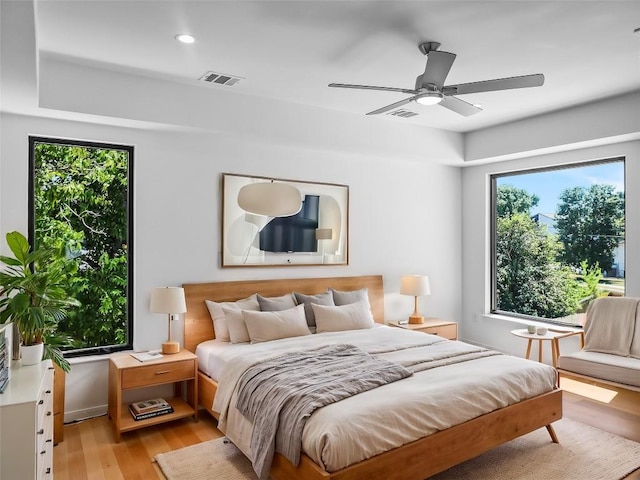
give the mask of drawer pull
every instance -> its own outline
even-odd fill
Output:
[[[38,403],[38,405],[42,405],[44,402],[44,400],[39,400]]]
[[[161,375],[163,374],[170,373],[170,370],[162,370],[164,371],[159,371],[155,372],[155,375]]]
[[[53,442],[52,441],[52,439],[48,439],[44,442],[49,443]]]
[[[44,434],[44,429],[40,429],[38,432],[37,430],[37,434],[40,435]]]
[[[49,410],[46,414],[46,416],[51,416],[52,412],[50,411]]]
[[[42,455],[46,454],[46,450],[44,450],[39,453]]]
[[[51,473],[51,469],[52,468],[48,467],[45,472],[45,474],[49,474]]]
[[[45,392],[46,394],[50,394],[51,392],[51,390],[46,390]]]

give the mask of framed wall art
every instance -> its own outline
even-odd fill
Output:
[[[345,185],[223,173],[222,178],[222,267],[348,265],[349,187]]]

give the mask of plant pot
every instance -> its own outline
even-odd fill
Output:
[[[42,361],[44,350],[44,343],[34,344],[30,346],[20,345],[21,361],[22,365],[34,365],[39,363]]]

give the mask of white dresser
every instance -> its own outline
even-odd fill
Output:
[[[53,479],[53,368],[50,360],[46,360],[37,365],[27,366],[16,365],[12,367],[9,384],[0,396],[0,480]]]

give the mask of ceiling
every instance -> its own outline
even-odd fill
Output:
[[[640,1],[336,1],[80,1],[36,0],[36,35],[39,54],[197,86],[205,96],[220,91],[257,96],[362,115],[408,96],[402,93],[328,88],[330,82],[413,88],[416,76],[424,72],[425,58],[417,48],[424,40],[441,42],[441,50],[458,54],[445,85],[537,73],[545,74],[545,85],[536,88],[464,95],[459,97],[470,103],[482,105],[484,111],[467,118],[439,106],[422,106],[413,102],[403,108],[420,114],[409,119],[383,115],[369,117],[373,121],[396,121],[464,132],[560,109],[640,89],[640,36],[633,31],[640,26]],[[208,70],[243,77],[235,86],[205,84],[198,79]],[[191,46],[178,43],[173,37],[179,33],[190,33],[198,39]]]

